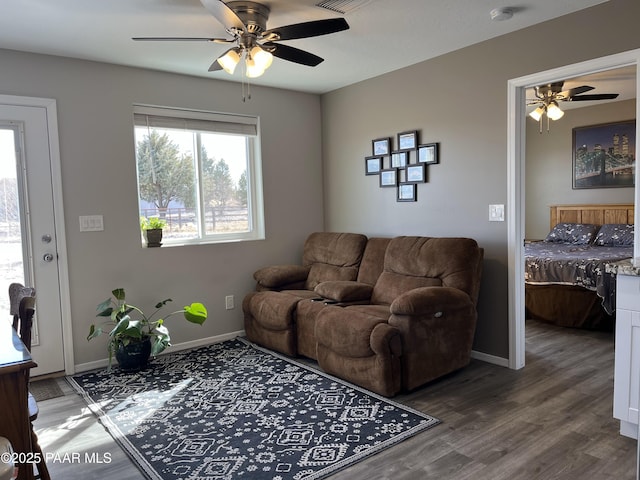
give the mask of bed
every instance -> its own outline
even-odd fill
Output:
[[[615,277],[605,271],[605,264],[633,256],[633,226],[634,204],[591,205],[555,205],[550,207],[550,232],[543,241],[526,241],[525,246],[525,301],[527,317],[561,326],[612,331],[615,321]]]

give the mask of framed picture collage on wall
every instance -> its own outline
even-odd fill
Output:
[[[392,149],[392,137],[379,138],[372,140],[372,155],[365,157],[365,175],[378,175],[380,188],[390,187],[397,189],[396,202],[417,202],[417,185],[427,181],[427,165],[439,163],[439,143],[418,144],[418,134],[416,130],[397,133],[397,149]]]

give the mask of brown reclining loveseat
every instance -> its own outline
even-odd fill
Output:
[[[267,267],[256,271],[257,289],[246,296],[243,302],[246,335],[251,341],[292,356],[303,355],[317,360],[320,367],[327,372],[385,396],[393,396],[402,390],[409,391],[445,374],[463,367],[469,363],[477,316],[476,309],[482,269],[483,251],[474,240],[467,238],[398,237],[390,239],[367,238],[359,234],[322,232],[312,234],[305,243],[302,264]]]

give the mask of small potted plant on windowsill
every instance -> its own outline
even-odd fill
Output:
[[[155,356],[165,350],[170,344],[170,338],[169,331],[165,323],[170,316],[181,313],[188,322],[202,325],[207,318],[207,311],[205,306],[201,303],[196,302],[161,318],[154,319],[161,309],[169,303],[171,299],[162,300],[155,305],[155,310],[152,314],[147,316],[142,309],[134,305],[126,303],[126,297],[124,289],[118,288],[112,291],[112,296],[97,306],[97,317],[110,317],[104,324],[112,326],[107,331],[101,326],[91,325],[87,341],[108,332],[109,338],[107,346],[109,359],[108,370],[111,370],[112,360],[115,355],[122,371],[136,371],[145,366],[150,356]]]
[[[166,221],[157,217],[148,217],[140,216],[140,227],[143,232],[147,247],[160,247],[162,243],[163,228],[166,226]]]

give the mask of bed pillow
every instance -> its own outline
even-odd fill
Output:
[[[565,223],[559,223],[550,232],[545,239],[546,242],[562,243],[579,245],[588,244],[592,242],[598,229],[597,225],[587,224]]]
[[[594,244],[600,246],[633,246],[634,242],[634,225],[624,224],[606,224],[601,227],[596,236]]]

